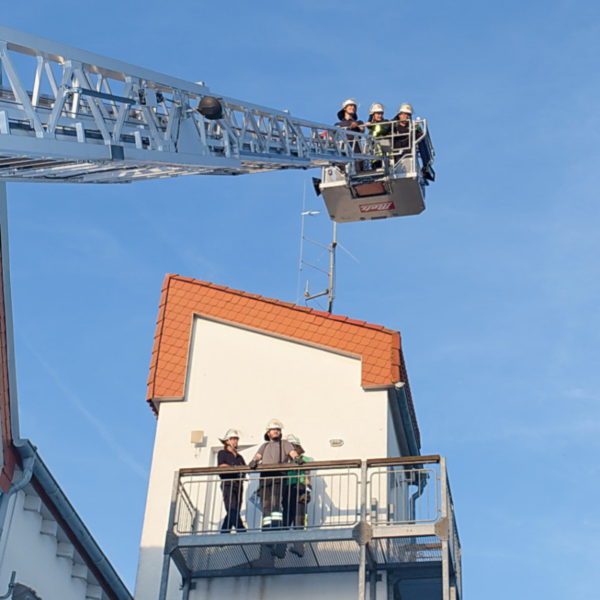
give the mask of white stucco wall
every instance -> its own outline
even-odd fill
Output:
[[[2,544],[0,548],[0,594],[6,593],[12,570],[16,571],[16,581],[34,589],[43,600],[59,598],[63,600],[86,600],[87,582],[79,578],[72,577],[73,564],[71,559],[57,556],[57,536],[39,533],[43,516],[38,512],[24,509],[25,491],[19,491],[10,498],[3,526]]]
[[[387,456],[394,443],[389,441],[387,391],[365,391],[361,386],[361,362],[359,358],[347,356],[197,317],[194,324],[185,401],[164,402],[160,405],[142,538],[135,597],[139,600],[155,600],[159,586],[174,472],[181,467],[214,465],[215,451],[221,447],[218,437],[231,427],[242,430],[240,445],[245,448],[243,453],[249,460],[263,439],[265,422],[276,417],[284,423],[284,436],[292,432],[301,438],[307,454],[317,460]],[[277,576],[246,579],[242,585],[229,579],[215,580],[211,584],[200,584],[190,598],[211,598],[200,591],[206,585],[222,593],[237,585],[248,591],[244,598],[272,598],[281,597],[283,581],[290,576]],[[288,584],[286,598],[317,596],[314,582],[319,581],[318,589],[329,599],[342,582],[348,585],[348,593],[353,595],[356,577],[352,575],[295,576],[299,581],[292,596]],[[205,446],[196,446],[189,442],[192,430],[203,430],[207,439]],[[180,598],[178,574],[173,566],[170,598]],[[345,442],[342,447],[331,447],[329,440],[338,438]]]

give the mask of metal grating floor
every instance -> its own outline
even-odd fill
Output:
[[[359,545],[353,540],[308,541],[302,544],[287,543],[273,544],[259,543],[238,544],[218,546],[179,547],[173,551],[185,565],[192,577],[208,577],[237,575],[242,576],[270,574],[282,574],[298,572],[324,572],[357,570],[359,563]],[[411,564],[417,566],[424,563],[441,561],[441,544],[436,536],[422,536],[420,537],[373,539],[370,545],[371,555],[378,569],[386,569],[401,565]],[[302,556],[298,556],[295,550],[303,551]]]

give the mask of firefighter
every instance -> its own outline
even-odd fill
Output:
[[[284,526],[283,517],[282,494],[286,470],[261,472],[258,493],[262,508],[262,521],[261,525],[263,530],[275,528],[280,529]],[[265,441],[258,450],[253,459],[249,464],[250,469],[256,469],[259,464],[263,466],[270,465],[284,464],[292,460],[298,460],[299,456],[289,441],[282,439],[283,424],[278,419],[272,419],[266,425],[264,437]],[[281,549],[278,544],[272,552],[281,557],[285,556],[285,544]]]
[[[299,529],[304,529],[307,524],[307,506],[311,499],[312,488],[311,487],[310,472],[303,470],[288,471],[287,483],[284,487],[283,493],[284,515],[284,522],[287,527]],[[299,457],[298,463],[310,463],[313,459],[306,456],[303,448],[300,439],[292,434],[286,437],[293,446]],[[300,557],[304,556],[305,546],[303,542],[295,542],[291,547],[290,551]]]
[[[413,128],[412,118],[413,110],[410,104],[405,103],[400,105],[398,111],[393,120],[393,147],[395,164],[401,164],[404,171],[409,171],[411,167],[411,162],[409,157],[412,149],[412,126]],[[416,133],[418,136],[418,130]]]
[[[364,121],[358,120],[357,111],[357,104],[356,100],[349,98],[343,102],[340,109],[337,114],[338,120],[335,124],[335,126],[356,131],[364,131],[363,122]]]
[[[340,109],[337,114],[339,120],[334,125],[353,132],[364,132],[364,122],[358,119],[357,112],[357,104],[356,100],[349,98],[343,102]],[[352,144],[352,150],[356,152],[360,152],[360,145],[358,140],[355,140]],[[359,173],[362,169],[362,161],[359,160],[354,163],[355,170]],[[351,140],[356,137],[350,132],[347,137]]]
[[[373,103],[370,108],[370,113],[368,121],[366,125],[372,137],[383,137],[390,136],[392,129],[392,127],[390,123],[385,122],[383,105],[379,103]],[[371,169],[377,169],[381,168],[383,164],[381,160],[371,161]],[[375,149],[376,153],[382,155],[382,150],[378,144]]]
[[[221,526],[221,533],[231,532],[232,528],[235,528],[237,532],[245,532],[246,528],[242,522],[240,514],[243,498],[243,480],[246,476],[241,473],[231,473],[229,474],[220,474],[221,482],[221,487],[226,514]],[[219,438],[224,447],[217,455],[217,463],[220,468],[228,468],[245,466],[245,460],[237,451],[240,434],[238,430],[234,429],[229,429],[226,433],[223,438]]]
[[[300,457],[289,441],[282,439],[283,424],[278,419],[272,419],[267,423],[264,437],[265,441],[258,450],[252,461],[250,462],[249,467],[255,469],[259,464],[263,466],[288,463],[292,460],[296,460]],[[266,471],[261,473],[259,487],[259,494],[261,501],[263,513],[262,524],[262,529],[275,528],[281,528],[283,524],[282,501],[282,479],[286,476],[286,471]]]

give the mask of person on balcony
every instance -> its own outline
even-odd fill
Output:
[[[261,471],[258,494],[261,501],[263,515],[262,522],[262,529],[277,528],[283,528],[283,516],[282,497],[283,479],[286,475],[286,470],[276,471]],[[259,464],[263,466],[279,464],[283,465],[291,460],[297,460],[299,456],[290,442],[282,439],[283,424],[279,421],[274,419],[267,423],[264,437],[265,441],[258,450],[252,461],[250,462],[249,467],[255,469]]]
[[[391,135],[392,127],[390,123],[385,122],[383,105],[379,103],[373,103],[370,108],[370,113],[368,121],[366,125],[371,136],[375,138],[383,138]],[[371,169],[377,169],[381,168],[383,164],[381,160],[371,161]],[[381,155],[383,151],[378,143],[375,149],[375,153]]]
[[[230,533],[233,527],[238,532],[245,532],[246,528],[242,521],[240,514],[243,498],[243,480],[246,476],[242,473],[225,473],[219,475],[221,479],[221,487],[226,514],[221,525],[221,533]],[[225,469],[235,467],[241,467],[246,465],[244,458],[238,453],[237,449],[240,435],[238,430],[233,429],[229,429],[223,438],[219,438],[224,445],[224,449],[220,450],[217,456],[217,463],[219,467]]]
[[[307,525],[307,506],[311,499],[311,494],[312,490],[309,472],[305,470],[293,470],[287,472],[287,481],[283,491],[284,520],[286,527],[300,529],[304,529]],[[314,459],[306,456],[303,448],[300,439],[292,434],[286,437],[293,446],[299,457],[297,462],[306,463],[310,462]],[[303,542],[295,542],[290,549],[290,551],[300,557],[304,556],[305,546]]]

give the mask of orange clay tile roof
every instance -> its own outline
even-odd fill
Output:
[[[404,381],[414,428],[419,435],[401,348],[400,333],[380,326],[248,293],[169,273],[164,279],[148,381],[147,399],[155,410],[153,401],[183,399],[193,318],[197,315],[321,347],[362,357],[362,386],[367,389],[385,387]]]

